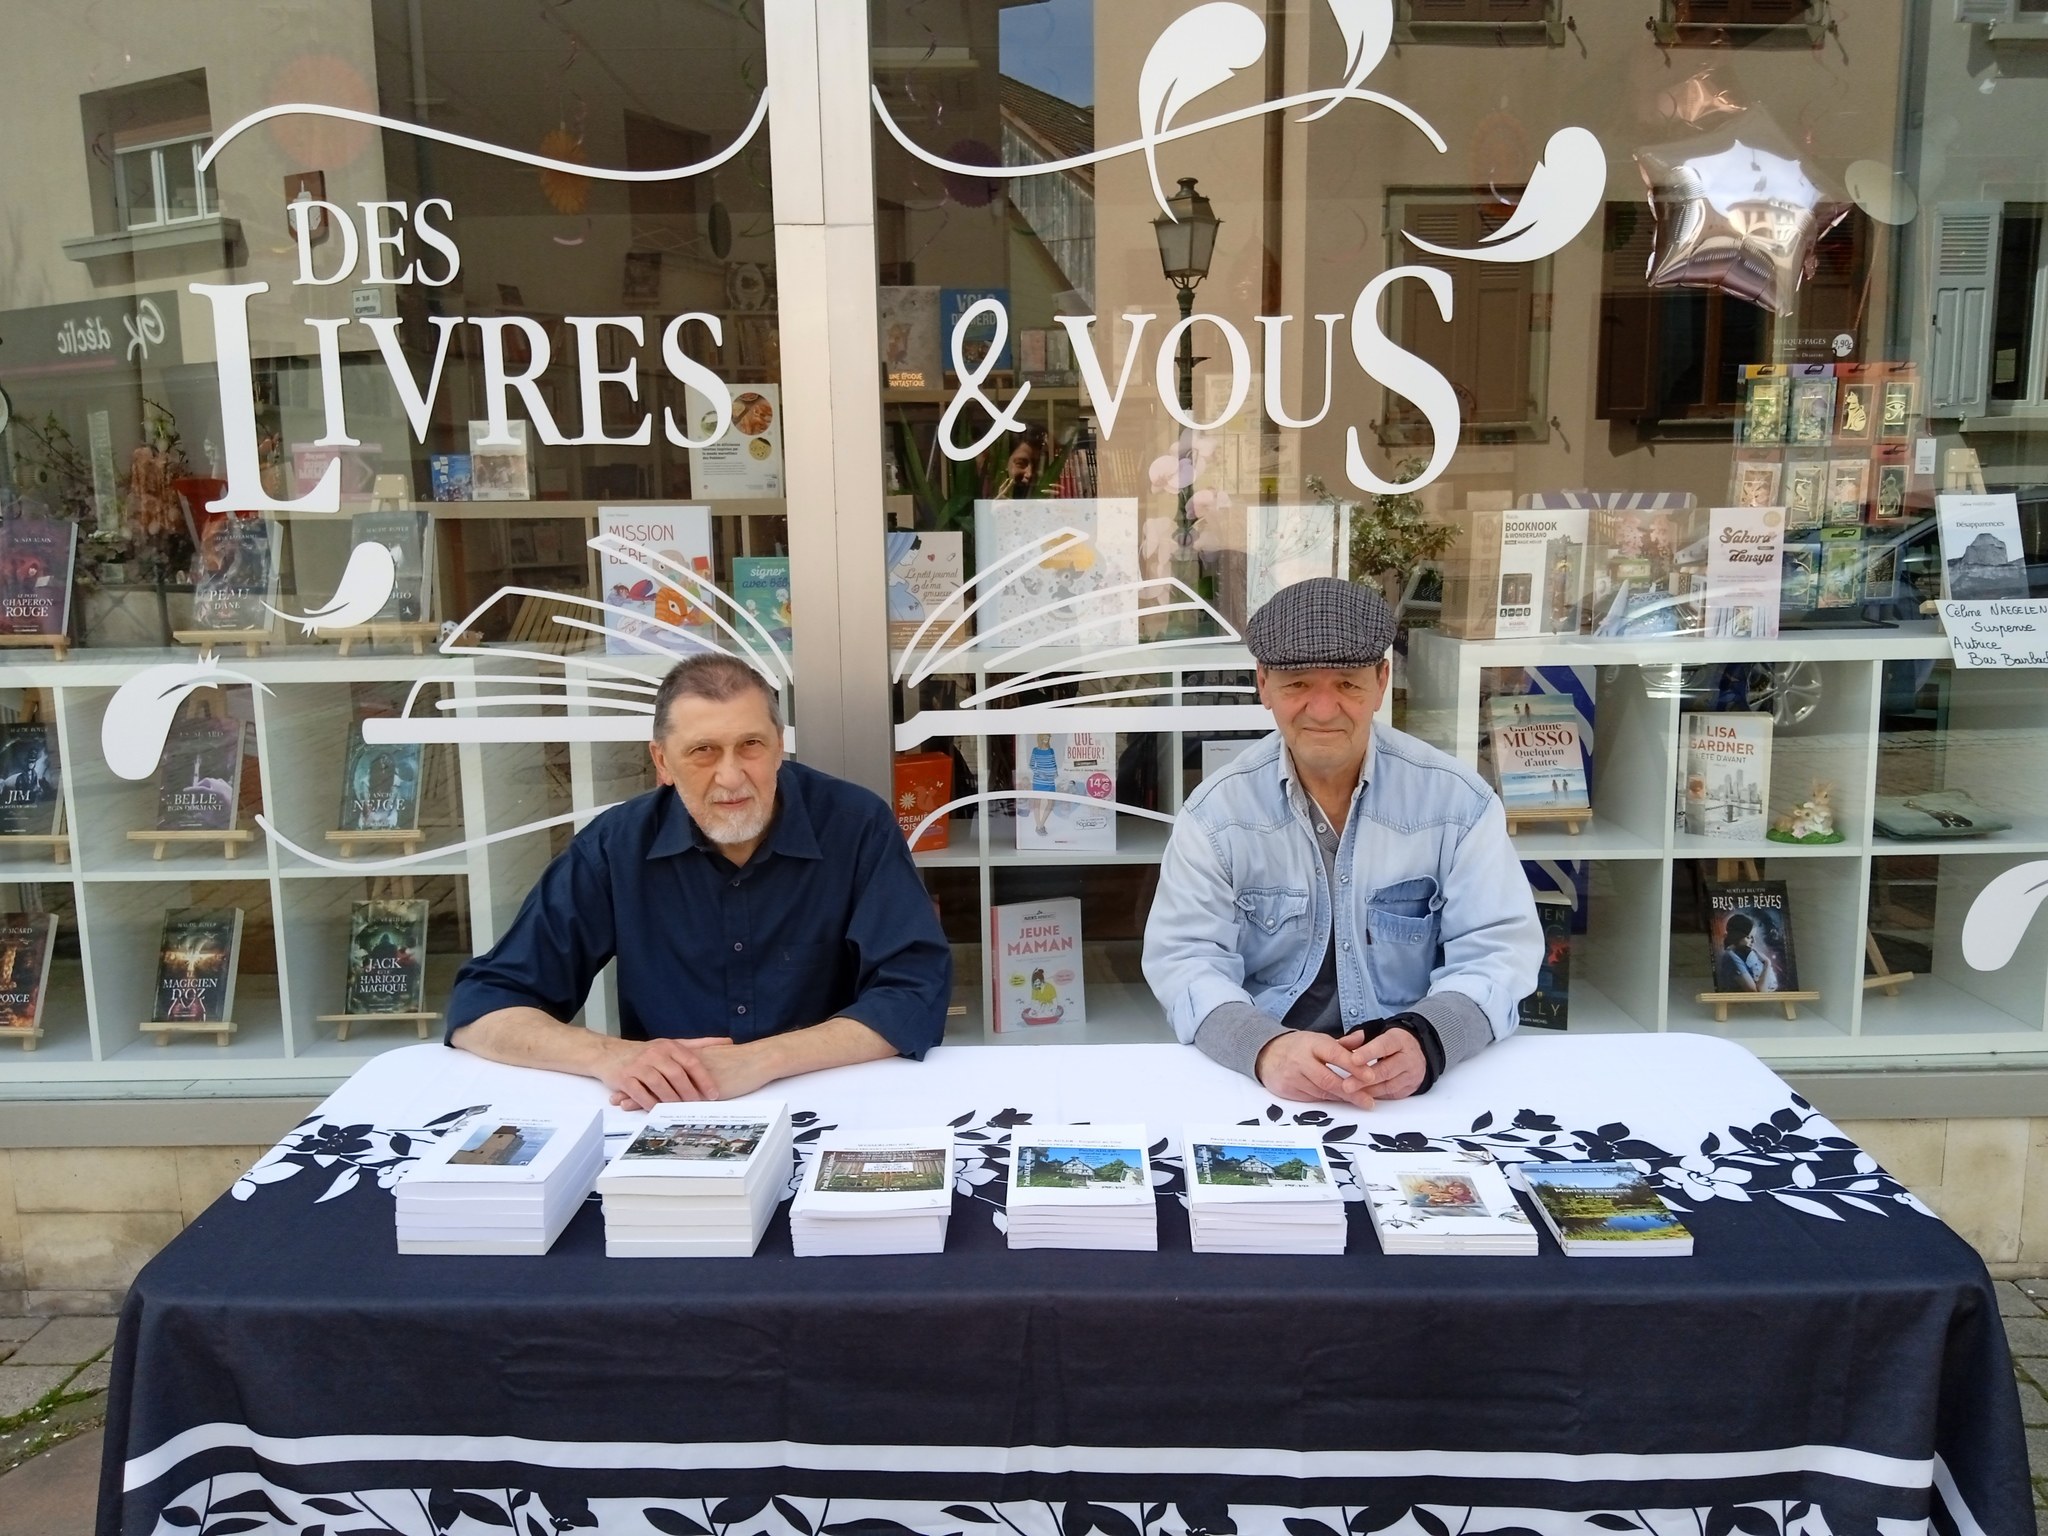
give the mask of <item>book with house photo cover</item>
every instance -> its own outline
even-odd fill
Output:
[[[52,836],[58,831],[61,818],[61,779],[55,728],[46,722],[30,721],[0,725],[0,836]]]
[[[0,915],[0,1034],[8,1030],[28,1031],[41,1028],[58,920],[55,913],[12,912]]]
[[[1771,880],[1740,883],[1707,882],[1706,889],[1712,991],[1728,993],[1766,993],[1799,990],[1798,971],[1793,941],[1791,904],[1784,881]]]
[[[1157,1249],[1157,1220],[1145,1129],[1137,1125],[1018,1126],[1011,1134],[1012,1169],[1006,1204],[1008,1246],[1014,1249],[1046,1247],[1146,1251]]]
[[[226,832],[236,829],[247,736],[246,722],[231,717],[189,716],[172,725],[158,769],[156,830],[164,832]]]
[[[211,1024],[232,1021],[243,919],[243,909],[209,909],[187,908],[166,913],[160,934],[152,1020],[167,1023]]]
[[[346,987],[343,1011],[347,1015],[418,1014],[423,1010],[429,903],[423,899],[384,899],[354,902],[350,908]]]

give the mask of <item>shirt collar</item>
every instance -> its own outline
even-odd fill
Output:
[[[777,774],[775,816],[764,849],[782,856],[815,860],[822,858],[814,824],[792,765],[785,762]],[[675,856],[694,851],[709,853],[719,851],[690,817],[674,787],[664,786],[658,815],[659,825],[645,855],[649,860]]]
[[[1298,774],[1294,767],[1290,751],[1282,737],[1279,754],[1279,773],[1283,792],[1289,794],[1299,793],[1303,799],[1307,798],[1306,791],[1301,788]],[[1369,785],[1373,775],[1378,743],[1376,730],[1369,733],[1366,753],[1361,765],[1360,775],[1351,797],[1353,804]]]

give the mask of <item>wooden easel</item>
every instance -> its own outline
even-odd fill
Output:
[[[323,638],[339,641],[339,655],[346,657],[359,642],[374,645],[390,643],[408,643],[412,655],[421,656],[426,654],[428,646],[438,641],[441,629],[439,624],[431,621],[381,622],[374,621],[363,625],[319,631]]]
[[[70,643],[67,635],[28,635],[8,634],[0,636],[0,648],[11,649],[49,649],[53,651],[55,661],[62,662],[67,660]]]
[[[1696,993],[1696,1001],[1713,1006],[1715,1023],[1726,1023],[1732,1006],[1774,1005],[1781,1007],[1785,1020],[1795,1020],[1799,1017],[1797,1003],[1817,1002],[1821,995],[1817,990],[1782,990],[1774,992],[1726,992],[1704,991]],[[1715,860],[1715,880],[1724,883],[1737,879],[1758,880],[1762,877],[1756,861],[1750,857]]]
[[[276,635],[273,628],[242,630],[175,630],[172,635],[178,643],[210,649],[223,649],[238,645],[242,647],[244,656],[253,658],[261,655],[265,647],[275,643]]]
[[[342,858],[354,858],[357,844],[369,844],[373,853],[381,846],[397,845],[402,856],[410,856],[418,851],[424,840],[423,832],[416,829],[336,830],[329,831],[324,835],[327,842],[337,846]]]
[[[1553,809],[1506,810],[1506,829],[1510,836],[1516,835],[1522,825],[1564,825],[1571,836],[1579,836],[1582,826],[1592,819],[1590,808],[1551,808]]]
[[[142,1033],[153,1035],[158,1046],[166,1046],[174,1034],[214,1034],[217,1046],[226,1047],[238,1027],[231,1020],[194,1022],[176,1021],[145,1021],[138,1026]]]
[[[316,1016],[319,1022],[336,1024],[336,1041],[347,1042],[350,1028],[355,1025],[388,1022],[410,1022],[416,1025],[418,1039],[425,1040],[430,1038],[430,1025],[442,1016],[437,1013],[390,1012],[385,1013],[330,1014]]]
[[[52,833],[0,834],[0,849],[16,847],[31,848],[50,847],[53,864],[61,866],[69,862],[71,838],[67,831],[64,803],[60,792]],[[32,724],[40,720],[40,691],[25,691],[23,723]],[[33,1045],[29,1044],[24,1048],[33,1049]]]
[[[46,1031],[39,1026],[18,1026],[0,1027],[0,1042],[19,1042],[24,1052],[34,1051]]]
[[[1898,997],[1900,986],[1912,980],[1916,974],[1910,971],[1896,972],[1891,971],[1871,929],[1865,925],[1865,953],[1875,972],[1862,978],[1862,987],[1866,992],[1875,988],[1882,988],[1888,997]]]

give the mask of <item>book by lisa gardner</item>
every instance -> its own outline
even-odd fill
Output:
[[[160,936],[154,1019],[159,1022],[202,1024],[232,1021],[235,979],[243,917],[242,909],[187,909],[167,913]]]
[[[1059,899],[994,906],[990,908],[995,1004],[995,1030],[1001,1032],[1035,1026],[1086,1023],[1081,937],[1081,904],[1078,898]]]
[[[1765,841],[1773,722],[1768,714],[1743,712],[1689,713],[1685,718],[1685,830],[1689,835],[1733,841]]]
[[[1791,908],[1784,881],[1768,881],[1706,885],[1713,992],[1762,993],[1800,990],[1792,932]]]
[[[423,1003],[428,903],[422,899],[360,901],[351,906],[347,983],[344,1010],[349,1015],[420,1013]]]

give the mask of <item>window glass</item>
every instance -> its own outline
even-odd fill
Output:
[[[1976,891],[2036,854],[2048,807],[1997,754],[2041,752],[2030,714],[1952,662],[1938,599],[2046,596],[2041,173],[2048,95],[2027,64],[2036,7],[1825,6],[1802,0],[1665,0],[1651,13],[1490,0],[1189,6],[1166,0],[932,7],[872,0],[878,274],[900,797],[959,958],[961,1039],[1168,1038],[1137,963],[1170,824],[1203,782],[1267,728],[1241,637],[1249,614],[1290,581],[1331,572],[1378,589],[1400,615],[1386,728],[1406,732],[1482,773],[1507,799],[1516,854],[1550,931],[1545,987],[1522,1017],[1572,1029],[1720,1031],[1785,1061],[2043,1046],[2039,968],[1979,973],[1960,940]],[[1761,1001],[1717,999],[1716,900],[1744,883],[1787,897],[1795,941]],[[1529,711],[1561,711],[1580,739],[1572,772],[1532,783],[1508,728]],[[1074,937],[1073,989],[1002,946],[1025,917]],[[1990,807],[1914,823],[1900,802],[1953,792]],[[1750,774],[1717,769],[1712,740],[1749,742]],[[1918,973],[1910,1006],[1864,977],[1909,968]]]

